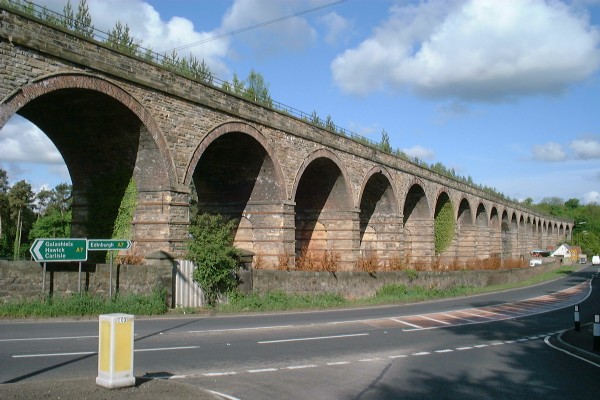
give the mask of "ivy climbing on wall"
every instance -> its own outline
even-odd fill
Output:
[[[435,253],[439,255],[448,249],[454,237],[455,227],[455,222],[452,205],[450,201],[446,201],[437,211],[434,222],[435,249]]]

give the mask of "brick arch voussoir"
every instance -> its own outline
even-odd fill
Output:
[[[0,127],[4,126],[9,119],[28,103],[45,94],[62,89],[84,89],[104,94],[116,100],[131,111],[137,116],[153,138],[164,160],[167,171],[167,176],[170,184],[177,184],[177,178],[175,166],[163,134],[150,112],[129,93],[109,80],[91,74],[66,72],[42,76],[17,89],[4,99],[0,100]]]
[[[402,197],[401,210],[404,210],[404,208],[408,194],[411,188],[416,185],[420,187],[423,191],[425,195],[425,199],[427,203],[427,206],[430,217],[433,218],[435,211],[432,207],[436,207],[431,200],[431,193],[428,194],[427,186],[421,178],[413,176],[405,182],[403,186]]]
[[[345,167],[339,158],[332,151],[325,149],[318,149],[308,155],[303,162],[297,171],[296,176],[294,180],[294,184],[290,199],[295,199],[300,181],[309,165],[315,160],[319,158],[326,158],[333,162],[338,168],[340,170],[345,183],[345,187],[349,201],[348,204],[351,205],[356,203],[351,185],[352,180],[351,180]]]
[[[284,192],[282,196],[288,197],[283,171],[281,164],[275,154],[274,150],[269,144],[265,136],[255,127],[245,122],[239,121],[230,121],[218,125],[209,130],[208,134],[204,136],[194,151],[188,163],[184,179],[184,185],[190,185],[194,172],[201,157],[209,146],[216,140],[222,136],[229,133],[243,133],[249,135],[259,143],[263,148],[272,162],[275,168],[275,178]]]
[[[385,176],[389,183],[391,187],[394,198],[394,205],[397,213],[399,209],[398,196],[398,190],[395,184],[391,174],[385,167],[379,166],[373,166],[365,175],[360,189],[359,196],[356,200],[355,207],[359,208],[366,186],[371,178],[372,177],[377,174],[381,174]]]

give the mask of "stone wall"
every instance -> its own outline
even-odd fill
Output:
[[[301,294],[336,293],[350,299],[373,296],[380,288],[387,285],[398,284],[444,289],[456,286],[482,287],[499,284],[518,282],[557,268],[561,265],[558,261],[545,263],[541,266],[505,270],[440,272],[420,271],[414,273],[405,271],[368,273],[364,272],[313,272],[261,270],[252,270],[252,277],[253,291],[257,293],[264,293],[276,290],[280,290],[289,293]]]
[[[60,294],[66,294],[77,293],[79,289],[95,295],[108,296],[109,290],[110,266],[106,264],[96,264],[82,263],[81,284],[78,283],[79,269],[78,263],[47,263],[47,268],[45,280],[43,278],[43,268],[41,263],[27,261],[17,262],[0,261],[0,300],[14,300],[38,298],[45,298],[49,293]],[[150,293],[154,288],[163,287],[167,289],[169,297],[169,304],[172,304],[173,284],[173,266],[168,264],[158,265],[113,265],[112,277],[113,281],[112,290],[114,294],[117,290],[122,293]]]

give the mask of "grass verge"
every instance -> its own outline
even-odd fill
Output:
[[[148,295],[131,294],[123,295],[116,295],[113,299],[109,299],[84,293],[65,296],[54,296],[41,300],[26,300],[4,303],[0,304],[0,318],[43,318],[67,316],[71,317],[117,313],[124,313],[138,315],[153,315],[164,314],[169,310],[166,304],[167,294],[166,289],[157,289]]]

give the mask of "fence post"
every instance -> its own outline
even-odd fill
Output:
[[[594,335],[593,342],[593,347],[594,351],[600,351],[600,314],[595,314],[594,318],[593,335]]]

